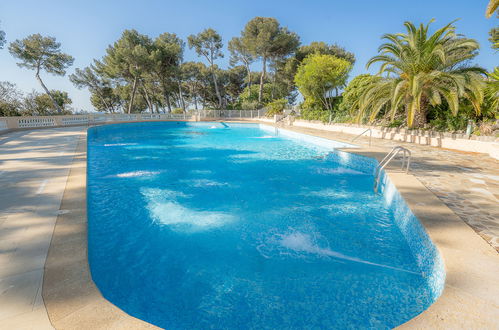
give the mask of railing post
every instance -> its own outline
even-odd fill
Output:
[[[48,117],[53,119],[55,123],[55,126],[63,126],[63,122],[62,119],[67,117],[65,116],[52,116],[54,117],[50,116],[52,117]]]

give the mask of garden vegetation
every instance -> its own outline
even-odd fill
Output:
[[[163,113],[172,112],[179,113],[197,109],[249,110],[266,108],[269,115],[281,114],[287,109],[294,109],[303,119],[330,122],[366,123],[457,131],[465,129],[470,119],[477,123],[477,132],[490,133],[499,130],[499,67],[490,73],[472,62],[480,48],[477,42],[458,33],[453,22],[436,29],[432,23],[416,25],[410,22],[405,22],[405,32],[385,34],[377,54],[367,63],[367,68],[374,67],[379,71],[375,74],[362,74],[356,77],[349,76],[355,62],[355,56],[340,46],[317,41],[301,46],[299,36],[280,24],[275,18],[255,17],[247,23],[239,35],[227,41],[228,54],[224,54],[224,41],[218,32],[210,28],[188,36],[186,42],[173,33],[163,33],[154,39],[135,30],[125,30],[119,39],[107,48],[104,56],[83,68],[76,68],[69,78],[76,87],[90,90],[92,105],[99,111],[113,113]],[[0,82],[0,116],[61,114],[71,112],[71,100],[66,92],[49,89],[42,80],[42,73],[64,76],[73,62],[73,57],[63,52],[60,44],[52,37],[33,34],[21,40],[12,41],[6,48],[18,61],[19,66],[33,71],[44,92],[24,95],[10,82]],[[184,61],[184,51],[186,47],[192,48],[202,61]],[[491,0],[486,12],[487,18],[497,15],[498,1]],[[490,30],[491,47],[498,50],[498,28]],[[230,66],[226,69],[219,66],[220,59],[227,55],[230,59]],[[6,46],[6,33],[0,30],[0,50]],[[297,104],[299,94],[304,99]]]

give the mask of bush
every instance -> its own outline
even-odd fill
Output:
[[[241,101],[242,105],[246,103],[258,103],[259,88],[259,84],[253,84],[250,88],[246,87],[241,93],[239,97]],[[271,102],[272,89],[272,85],[268,83],[263,84],[262,100],[261,100],[264,104],[270,102]]]
[[[257,110],[262,108],[262,105],[257,101],[242,101],[241,106],[241,110]]]
[[[405,120],[397,119],[395,119],[386,125],[386,127],[391,128],[397,128],[403,126],[405,124]]]
[[[430,127],[431,127],[439,131],[448,131],[452,132],[461,131],[467,130],[466,129],[468,123],[468,119],[464,117],[458,116],[454,117],[450,116],[446,118],[433,119],[435,120],[430,121]]]
[[[176,108],[172,110],[172,113],[175,114],[183,114],[184,112],[185,111],[181,108]]]
[[[287,105],[287,100],[283,99],[277,99],[267,104],[266,107],[267,110],[266,115],[267,117],[271,117],[277,114],[282,114],[286,105]]]
[[[473,134],[478,135],[486,135],[491,136],[495,135],[498,136],[499,132],[499,121],[495,120],[487,120],[480,122],[475,128],[475,132],[474,130]]]
[[[330,118],[331,112],[327,111],[327,110],[307,109],[303,109],[300,114],[300,118],[306,120],[317,120],[321,121],[325,123],[329,122]]]
[[[351,116],[351,114],[347,112],[337,112],[333,114],[332,122],[337,123],[350,123],[355,121],[355,118]]]
[[[442,103],[440,106],[430,107],[427,117],[429,122],[429,127],[439,131],[455,132],[464,131],[466,130],[469,120],[473,120],[475,123],[478,119],[476,113],[469,101],[465,100],[460,100],[460,108],[458,113],[454,116],[448,107],[447,103]]]
[[[352,79],[347,86],[344,91],[342,95],[342,100],[339,106],[339,110],[345,113],[349,113],[353,116],[358,115],[359,102],[361,97],[365,92],[366,87],[380,79],[379,77],[368,74],[361,74]]]

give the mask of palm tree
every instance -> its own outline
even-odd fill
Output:
[[[496,67],[493,72],[488,73],[488,78],[486,86],[485,91],[486,98],[490,101],[490,109],[494,112],[499,115],[499,67]]]
[[[490,0],[488,5],[486,9],[486,13],[485,14],[487,18],[490,18],[498,8],[499,6],[499,0]]]
[[[459,98],[466,98],[471,102],[476,112],[480,114],[480,105],[483,99],[483,79],[484,69],[468,65],[469,60],[476,56],[479,45],[475,40],[466,38],[455,33],[455,28],[452,22],[430,35],[428,29],[433,20],[428,24],[417,27],[409,21],[404,23],[408,33],[387,34],[382,37],[388,41],[379,47],[379,54],[371,59],[367,64],[367,68],[376,63],[381,63],[378,75],[382,78],[367,86],[359,103],[358,121],[367,116],[372,122],[383,109],[394,120],[396,114],[405,109],[408,128],[422,127],[426,122],[426,114],[430,105],[438,105],[445,101],[454,115],[459,111]]]

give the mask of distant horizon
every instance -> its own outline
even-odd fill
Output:
[[[314,41],[323,41],[329,44],[336,44],[355,54],[356,62],[349,79],[363,73],[377,73],[377,68],[365,69],[366,62],[376,54],[383,34],[404,32],[403,22],[410,21],[416,24],[427,24],[433,17],[432,31],[458,19],[455,23],[457,32],[480,42],[480,53],[472,62],[490,71],[499,64],[499,53],[491,48],[488,31],[499,24],[496,16],[486,20],[484,13],[488,1],[434,1],[424,0],[417,3],[405,1],[388,0],[375,3],[359,3],[339,1],[316,1],[305,4],[299,1],[254,1],[250,3],[235,3],[225,0],[214,3],[206,1],[146,1],[139,3],[128,1],[111,1],[103,3],[93,0],[82,3],[68,3],[60,0],[43,3],[30,0],[24,3],[11,1],[0,4],[0,30],[5,31],[7,43],[0,52],[0,81],[14,82],[23,93],[42,90],[34,76],[34,72],[17,66],[16,61],[8,51],[8,45],[13,41],[35,33],[55,37],[61,44],[62,51],[75,57],[74,65],[68,69],[65,77],[55,77],[43,72],[43,78],[48,88],[66,91],[72,100],[74,111],[93,111],[88,90],[78,90],[69,80],[68,76],[77,68],[82,68],[92,63],[93,59],[100,59],[105,53],[106,48],[117,40],[125,29],[134,29],[153,38],[164,32],[175,33],[186,42],[188,35],[197,33],[209,27],[218,31],[223,39],[225,57],[216,63],[223,68],[229,67],[229,53],[226,46],[231,37],[238,36],[248,21],[255,16],[274,17],[283,25],[300,36],[302,46]],[[184,53],[184,61],[205,61],[186,45]],[[261,70],[261,64],[257,62],[253,66],[253,70]]]

